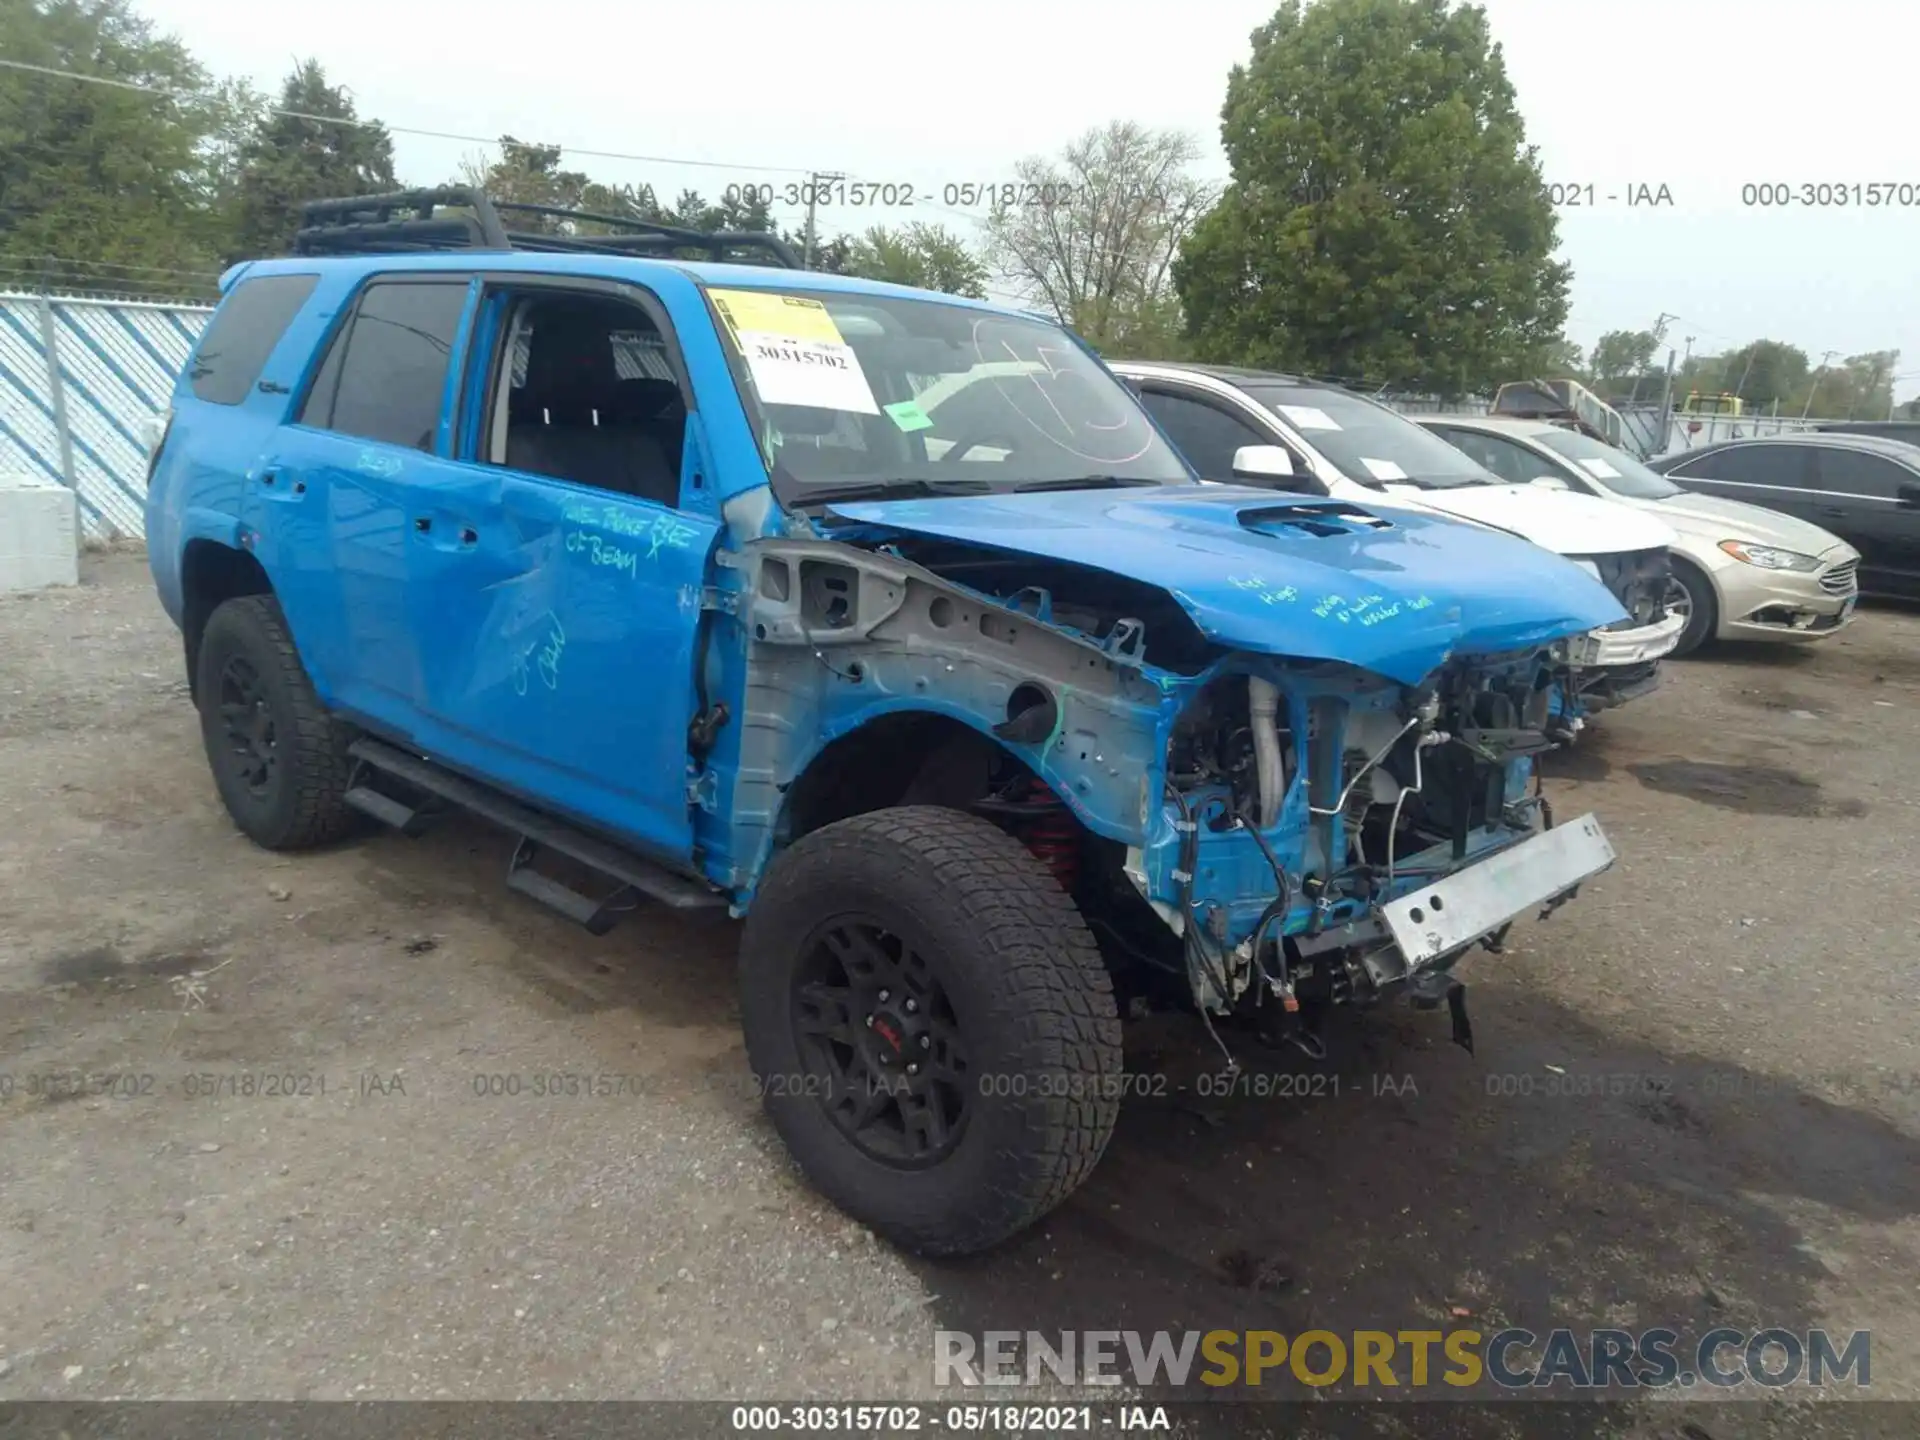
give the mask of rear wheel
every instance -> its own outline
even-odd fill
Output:
[[[1689,563],[1676,559],[1672,566],[1667,599],[1668,612],[1687,616],[1687,623],[1671,655],[1676,658],[1691,654],[1713,636],[1717,627],[1717,605],[1712,586],[1703,572]]]
[[[257,594],[226,601],[210,615],[199,646],[196,690],[206,751],[218,792],[237,828],[263,847],[276,850],[305,848],[337,839],[353,828],[357,816],[343,801],[351,768],[346,727],[332,718],[319,700],[302,665],[275,599]]]
[[[908,1249],[939,1255],[979,1251],[1020,1230],[1066,1198],[1089,1175],[1111,1136],[1122,1086],[1121,1034],[1111,984],[1090,931],[1051,873],[1014,839],[983,820],[938,807],[899,807],[853,817],[807,835],[776,860],[749,910],[741,953],[742,1014],[748,1053],[773,1123],[812,1183],[842,1208]]]

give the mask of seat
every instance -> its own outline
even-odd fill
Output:
[[[680,455],[684,439],[685,409],[678,386],[673,381],[646,377],[618,380],[611,412],[618,424],[635,428],[652,436],[669,455]]]
[[[525,381],[511,401],[505,455],[508,466],[671,506],[679,501],[679,466],[650,429],[619,418],[619,384],[611,347],[608,317],[589,308],[549,304],[534,313]]]

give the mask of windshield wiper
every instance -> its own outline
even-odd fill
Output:
[[[806,486],[795,495],[795,503],[804,506],[827,504],[843,501],[875,500],[986,494],[994,488],[986,481],[972,478],[950,478],[938,479],[901,477],[840,485]]]
[[[1144,486],[1157,488],[1166,482],[1146,478],[1104,474],[1093,474],[1084,476],[1020,483],[1012,486],[1015,493],[1139,487]]]

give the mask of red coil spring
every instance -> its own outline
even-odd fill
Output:
[[[1034,815],[1027,825],[1024,841],[1031,852],[1049,867],[1063,889],[1072,894],[1079,875],[1081,846],[1078,826],[1057,795],[1039,777],[1033,777],[1027,803]]]

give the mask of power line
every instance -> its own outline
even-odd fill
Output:
[[[810,182],[819,172],[808,167],[757,164],[648,155],[559,144],[549,147],[568,155],[644,164],[807,176]],[[384,130],[389,133],[494,146],[501,143],[501,137],[467,134],[394,124],[375,119],[364,120],[302,112],[269,105],[261,107],[265,113],[317,123],[372,130]],[[0,68],[99,85],[164,98],[206,101],[216,98],[203,91],[153,85],[1,58]],[[979,214],[931,203],[913,206],[977,224],[982,223]],[[860,176],[843,175],[836,178],[872,184]],[[521,142],[530,146],[547,146],[549,142]]]
[[[753,164],[638,154],[555,144],[551,148],[576,156],[650,164],[767,173],[809,175],[813,172],[805,167]],[[206,92],[147,84],[0,58],[0,67],[57,78],[68,79],[167,98],[206,101],[216,98]],[[264,105],[265,113],[312,122],[365,129],[383,129],[391,133],[493,146],[500,143],[501,136],[485,136],[433,130],[384,122],[314,114]]]
[[[217,281],[222,272],[211,270],[193,270],[174,267],[159,267],[147,265],[131,265],[115,262],[35,254],[9,254],[0,257],[16,267],[30,263],[69,269],[93,269],[117,272],[159,274]]]

